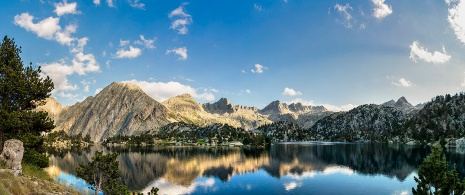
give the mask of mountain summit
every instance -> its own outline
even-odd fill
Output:
[[[403,111],[410,112],[414,110],[415,110],[419,109],[415,107],[407,101],[407,99],[403,96],[396,101],[392,100],[391,100],[380,105],[383,105],[381,106],[393,107]]]
[[[79,134],[86,135],[90,135],[93,141],[100,141],[106,138],[117,135],[131,135],[153,130],[165,125],[174,120],[169,118],[168,110],[165,106],[154,100],[146,94],[136,85],[128,83],[116,83],[114,82],[105,88],[94,97],[90,96],[82,102],[69,107],[61,112],[59,118],[55,121],[56,125],[56,130],[63,130],[73,135]]]

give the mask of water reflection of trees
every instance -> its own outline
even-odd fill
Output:
[[[343,144],[321,145],[309,145],[285,144],[277,147],[273,147],[270,152],[272,161],[276,161],[276,167],[283,163],[285,164],[297,160],[300,165],[311,165],[313,171],[322,171],[327,167],[331,165],[346,166],[360,174],[374,175],[381,174],[390,177],[395,177],[402,181],[413,171],[417,169],[423,158],[428,154],[428,150],[424,148],[399,145],[377,144]],[[276,172],[280,168],[270,169],[268,167],[267,171],[271,171],[271,175],[279,177],[282,175]],[[295,172],[302,172],[304,171],[296,168]]]
[[[132,147],[92,148],[84,152],[51,153],[51,163],[66,172],[74,174],[74,170],[81,162],[87,162],[95,151],[100,150],[119,153],[120,170],[123,176],[123,183],[129,186],[130,190],[138,190],[142,189],[151,182],[157,179],[162,178],[172,183],[189,187],[198,177],[215,177],[226,183],[235,174],[255,172],[262,168],[271,176],[279,178],[288,174],[301,175],[307,172],[322,172],[329,167],[340,166],[346,167],[360,174],[373,175],[381,174],[390,177],[394,177],[402,181],[417,168],[425,156],[429,153],[428,148],[381,144],[337,144],[327,145],[309,144],[305,145],[289,144],[277,144],[268,149],[243,149],[230,147],[220,148],[184,147]],[[448,159],[453,158],[456,164],[461,166],[465,163],[463,154],[453,153],[448,153]],[[459,170],[462,174],[465,167],[459,166]]]

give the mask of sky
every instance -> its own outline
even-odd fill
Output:
[[[228,98],[232,103],[263,108],[273,100],[290,103],[301,102],[307,105],[322,105],[333,111],[347,110],[362,104],[374,103],[378,104],[405,96],[413,105],[428,101],[437,95],[453,94],[465,91],[465,0],[336,0],[313,1],[301,0],[206,0],[188,1],[166,0],[88,0],[84,1],[34,0],[14,0],[0,2],[0,35],[14,38],[17,45],[22,47],[22,59],[25,65],[41,66],[43,73],[53,79],[55,86],[52,96],[63,105],[72,105],[96,94],[113,82],[129,82],[137,84],[149,95],[160,102],[177,95],[189,93],[200,103],[214,102],[223,97]]]

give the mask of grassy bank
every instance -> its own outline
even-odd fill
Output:
[[[16,195],[17,194],[70,194],[68,195],[80,194],[74,190],[68,188],[54,181],[48,173],[41,169],[33,165],[23,164],[23,175],[19,176],[14,176],[12,172],[7,170],[4,171],[0,171],[0,194],[5,195],[12,194]],[[0,169],[4,169],[4,165],[0,165]]]

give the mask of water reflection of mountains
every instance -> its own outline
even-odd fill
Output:
[[[74,174],[74,169],[80,163],[89,161],[96,150],[112,151],[120,154],[118,158],[123,178],[123,183],[129,186],[130,190],[140,190],[147,186],[151,181],[162,178],[172,183],[187,186],[191,185],[198,176],[215,177],[226,183],[234,174],[240,174],[257,171],[262,169],[272,176],[279,178],[288,174],[299,175],[310,172],[323,172],[327,167],[338,166],[348,167],[359,174],[375,175],[380,174],[390,177],[394,177],[402,181],[417,168],[425,156],[429,154],[429,150],[421,147],[380,144],[336,144],[330,145],[308,144],[278,144],[265,149],[217,148],[183,147],[151,147],[99,148],[95,147],[83,152],[63,152],[51,155],[51,164],[66,172]],[[453,153],[449,155],[457,165],[464,165],[464,155]],[[463,167],[458,166],[459,172],[464,173]]]

